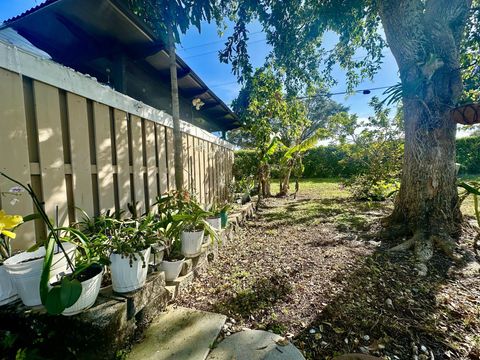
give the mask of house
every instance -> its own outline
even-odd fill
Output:
[[[175,189],[175,175],[169,68],[169,58],[160,39],[128,9],[124,0],[49,0],[7,21],[0,28],[0,159],[0,170],[23,183],[31,184],[52,219],[56,213],[59,225],[67,225],[78,220],[77,207],[92,216],[109,211],[122,211],[134,203],[138,214],[149,211],[160,194]],[[232,178],[233,146],[211,132],[226,132],[239,126],[238,118],[179,57],[177,63],[179,81],[181,132],[183,150],[184,188],[195,194],[202,204],[226,199]],[[24,215],[32,213],[33,207],[29,197],[16,198],[11,193],[12,183],[0,177],[0,205],[6,212]],[[44,225],[28,223],[21,227],[15,249],[24,249],[43,239],[46,233]],[[204,104],[198,111],[192,103],[199,98]]]
[[[148,26],[129,10],[125,0],[48,0],[22,14],[5,21],[2,28],[11,28],[35,46],[50,55],[54,61],[69,67],[81,73],[93,76],[101,83],[108,84],[116,90],[153,107],[171,113],[169,59],[165,44]],[[209,131],[220,131],[225,132],[240,126],[239,120],[223,101],[217,96],[181,58],[177,56],[178,82],[180,98],[180,118]],[[192,104],[192,100],[199,98],[204,104],[198,112]]]

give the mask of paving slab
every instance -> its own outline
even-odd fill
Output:
[[[301,353],[293,344],[289,343],[285,344],[281,336],[266,331],[256,330],[245,330],[234,334],[224,339],[208,356],[207,360],[306,360]]]
[[[226,320],[226,316],[202,311],[180,307],[176,308],[170,308],[164,313],[159,315],[146,331],[144,339],[139,343],[135,345],[126,359],[131,360],[205,360],[212,346],[220,332]]]

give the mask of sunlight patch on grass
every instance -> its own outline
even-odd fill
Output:
[[[344,188],[340,179],[330,178],[326,179],[302,179],[300,182],[299,195],[311,197],[317,199],[347,199],[351,197],[351,195],[348,190]],[[464,215],[471,216],[475,216],[473,198],[471,195],[462,203],[461,210]],[[384,202],[356,202],[364,211],[377,209],[391,205]],[[318,210],[317,203],[313,202],[308,202],[300,209],[304,214],[301,215],[309,215],[316,211],[323,210],[330,212],[324,207]],[[468,176],[462,176],[462,180],[469,180],[480,181],[480,175],[470,175]],[[276,180],[272,180],[272,193],[275,193],[279,186],[279,181],[275,179]],[[291,191],[294,191],[294,181],[291,184]],[[331,210],[336,207],[333,206],[329,208]],[[286,217],[292,214],[285,214]]]
[[[462,204],[461,209],[462,213],[465,215],[474,217],[475,215],[473,196],[470,196],[466,198]],[[466,181],[480,181],[480,176],[478,175],[469,175],[467,176],[462,176],[461,180]]]

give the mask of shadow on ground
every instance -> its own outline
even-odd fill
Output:
[[[214,285],[215,289],[197,288],[186,303],[208,310],[218,311],[236,319],[240,326],[268,329],[283,335],[292,332],[294,344],[302,350],[308,359],[328,360],[339,354],[361,352],[393,359],[462,359],[480,359],[480,282],[477,272],[468,276],[460,272],[461,268],[438,254],[431,261],[429,274],[425,277],[418,277],[409,253],[392,256],[384,250],[393,245],[383,242],[374,235],[380,219],[390,211],[390,205],[383,203],[360,203],[344,198],[318,198],[286,199],[269,199],[261,209],[256,220],[248,223],[234,243],[223,249],[222,258],[202,281]],[[211,297],[212,291],[215,295],[211,305],[195,302],[198,296]],[[465,249],[466,258],[472,258],[472,253]],[[200,278],[198,286],[203,286]]]
[[[295,337],[295,344],[304,350],[310,359],[328,359],[335,355],[354,352],[360,352],[378,355],[386,355],[393,359],[410,359],[423,353],[425,359],[465,359],[472,355],[478,356],[478,344],[462,344],[465,340],[465,331],[471,335],[478,334],[479,327],[478,320],[471,318],[475,313],[475,304],[456,303],[454,310],[449,305],[449,296],[444,291],[447,286],[456,286],[449,277],[448,270],[452,264],[438,256],[432,262],[432,270],[428,276],[421,278],[417,276],[411,261],[407,256],[392,257],[379,252],[367,258],[353,273],[337,279],[343,286],[343,291],[337,296],[329,300],[317,318]],[[465,323],[470,316],[470,325]]]

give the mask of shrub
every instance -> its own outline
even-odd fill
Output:
[[[461,164],[460,171],[461,174],[480,174],[480,136],[473,136],[457,139],[457,163]]]
[[[235,152],[235,158],[233,166],[233,174],[235,179],[239,180],[245,178],[251,177],[257,175],[258,161],[258,156],[255,150],[239,150]]]
[[[303,163],[305,168],[304,173],[304,177],[309,178],[349,178],[362,172],[364,168],[361,161],[357,161],[348,157],[347,152],[342,147],[336,146],[320,146],[307,152],[304,158]]]

